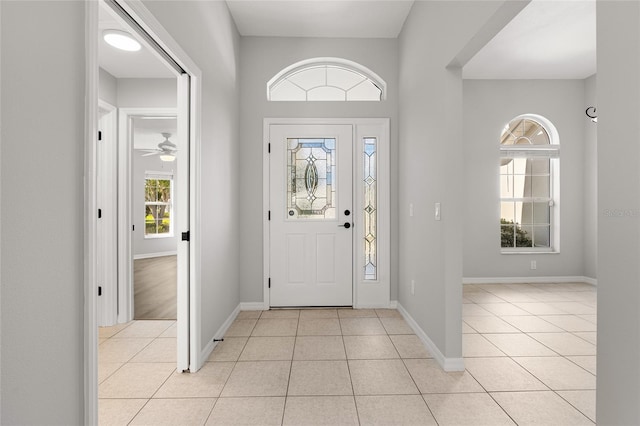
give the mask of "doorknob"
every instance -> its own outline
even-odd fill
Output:
[[[351,227],[351,223],[347,222],[346,222],[342,225],[338,225],[341,227],[343,227],[347,229]]]

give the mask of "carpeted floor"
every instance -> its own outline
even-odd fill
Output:
[[[176,295],[177,289],[177,277],[176,273],[177,263],[177,255],[143,259],[134,260],[134,318],[138,320],[167,319],[175,320],[177,305]]]

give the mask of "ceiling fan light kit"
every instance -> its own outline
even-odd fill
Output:
[[[150,150],[149,149],[141,150],[147,153],[142,155],[145,156],[159,155],[161,160],[167,162],[171,162],[175,160],[177,152],[177,146],[172,142],[168,138],[172,135],[169,133],[161,133],[165,139],[158,144],[158,148]]]

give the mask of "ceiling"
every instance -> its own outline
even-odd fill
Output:
[[[397,38],[413,4],[413,0],[288,0],[281,1],[264,0],[226,0],[239,32],[243,36],[319,37],[360,38]]]
[[[158,144],[164,141],[163,133],[171,133],[169,139],[176,144],[177,122],[176,117],[164,117],[158,116],[154,117],[148,116],[142,117],[133,117],[133,149],[158,149]]]
[[[595,0],[534,0],[467,63],[463,70],[463,78],[502,79],[582,79],[596,73],[596,51]],[[393,38],[398,36],[413,4],[412,0],[226,0],[241,36],[320,37]],[[144,47],[142,51],[134,53],[118,51],[100,41],[100,66],[117,78],[174,78],[173,74],[157,57]],[[100,29],[122,29],[122,25],[104,5],[100,12]]]
[[[595,0],[577,0],[567,1],[534,0],[463,67],[463,78],[492,79],[584,79],[596,73],[596,11]]]
[[[167,65],[158,59],[158,57],[147,48],[143,40],[139,39],[143,47],[140,51],[134,52],[123,51],[115,48],[107,44],[102,37],[99,37],[99,66],[112,75],[117,78],[175,78],[175,76]],[[105,30],[111,29],[124,30],[135,36],[134,32],[124,26],[111,10],[104,2],[100,2],[99,15],[99,29],[101,33]]]

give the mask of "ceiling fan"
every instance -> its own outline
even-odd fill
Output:
[[[161,160],[169,162],[174,161],[177,153],[177,147],[174,143],[169,140],[171,133],[160,133],[166,139],[159,143],[157,149],[145,149],[141,150],[147,153],[141,156],[146,156],[159,155]]]

